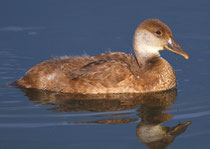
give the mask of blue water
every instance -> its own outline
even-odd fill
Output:
[[[54,149],[67,148],[77,149],[88,148],[121,148],[171,148],[189,148],[193,149],[210,147],[210,79],[210,47],[210,1],[206,0],[201,1],[191,0],[164,1],[128,0],[113,0],[100,1],[94,0],[84,1],[80,0],[62,1],[55,0],[17,1],[8,0],[0,2],[0,120],[0,148],[5,149],[19,148],[26,149],[41,149],[50,148]],[[136,97],[110,97],[106,100],[96,99],[100,97],[68,96],[34,90],[22,90],[9,86],[8,83],[18,79],[31,67],[45,60],[64,55],[79,56],[86,54],[95,55],[109,51],[120,51],[132,54],[132,37],[137,26],[147,18],[157,18],[169,25],[176,40],[190,56],[190,60],[185,60],[182,56],[178,56],[169,51],[162,51],[161,55],[170,62],[176,72],[178,80],[177,90],[153,96]],[[171,135],[164,135],[155,140],[149,133],[142,133],[142,127],[151,130],[160,128],[165,133],[171,131]],[[176,132],[172,134],[174,126],[178,128]]]

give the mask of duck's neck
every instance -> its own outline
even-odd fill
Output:
[[[155,61],[160,58],[159,49],[160,49],[159,47],[151,46],[150,43],[148,43],[147,39],[151,37],[147,37],[148,33],[146,33],[143,31],[139,32],[136,32],[134,38],[133,43],[134,47],[134,51],[138,62],[141,68],[145,68],[147,65],[149,61],[151,61],[155,60]]]

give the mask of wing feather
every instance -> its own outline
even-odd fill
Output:
[[[118,83],[124,80],[130,75],[131,75],[131,72],[128,65],[125,63],[121,61],[111,60],[108,61],[104,60],[99,60],[90,63],[84,66],[79,69],[73,70],[69,72],[69,79],[76,80],[82,80],[88,82],[89,82],[93,85],[99,84],[104,86],[105,87],[116,87]]]

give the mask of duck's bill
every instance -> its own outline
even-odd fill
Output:
[[[183,56],[187,59],[189,59],[189,55],[181,48],[181,46],[172,39],[169,39],[168,43],[165,45],[165,48],[173,52]]]

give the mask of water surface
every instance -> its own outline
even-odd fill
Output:
[[[210,49],[209,27],[210,23],[210,4],[209,0],[197,1],[160,1],[141,1],[137,0],[131,1],[126,0],[118,1],[98,1],[94,0],[86,1],[58,1],[54,0],[46,1],[37,0],[33,1],[24,0],[20,1],[7,0],[0,2],[1,19],[0,24],[0,142],[0,148],[6,149],[17,148],[50,148],[54,149],[61,148],[72,148],[76,149],[87,148],[168,148],[209,148],[210,127],[210,83],[209,79],[210,73]],[[86,54],[95,55],[108,51],[120,51],[132,54],[132,38],[136,27],[147,18],[158,18],[169,25],[174,34],[175,40],[190,54],[190,59],[186,60],[182,57],[168,51],[162,51],[161,55],[168,60],[175,70],[178,78],[178,88],[169,92],[152,95],[118,95],[106,97],[62,95],[51,92],[46,92],[35,90],[27,90],[10,87],[8,83],[18,79],[31,67],[45,60],[58,56],[68,55],[75,56]]]

